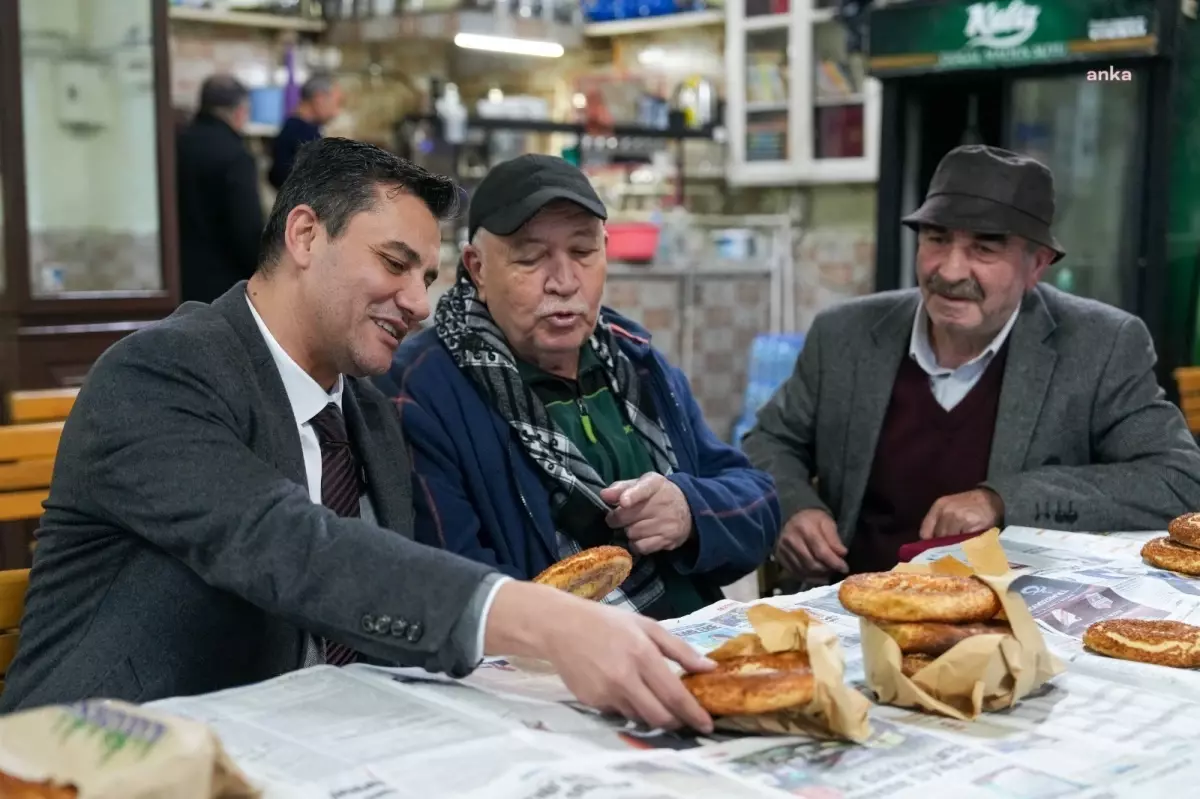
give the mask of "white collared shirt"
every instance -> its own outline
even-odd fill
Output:
[[[953,370],[939,365],[930,340],[928,326],[929,320],[923,302],[918,305],[910,340],[909,356],[929,375],[932,392],[940,405],[948,411],[956,407],[977,383],[1006,340],[1015,324],[1020,308],[1015,310],[999,333],[978,356]]]
[[[271,333],[247,296],[247,304],[271,354],[286,391],[298,429],[310,498],[315,504],[321,504],[322,457],[319,440],[310,420],[331,402],[342,410],[343,377],[339,375],[332,391],[327,392],[287,354]]]

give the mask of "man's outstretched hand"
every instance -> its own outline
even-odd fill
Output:
[[[668,658],[690,672],[709,671],[716,665],[650,619],[631,612],[584,600],[550,587],[519,581],[507,581],[498,589],[486,622],[485,652],[490,655],[518,655],[543,659],[553,664],[569,690],[584,704],[644,722],[655,728],[672,729],[685,726],[704,733],[712,732],[712,721],[668,665]]]

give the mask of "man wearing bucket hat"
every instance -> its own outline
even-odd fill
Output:
[[[753,571],[770,555],[782,523],[770,477],[709,431],[685,377],[651,346],[648,333],[601,303],[606,275],[604,205],[583,172],[560,158],[530,154],[496,165],[475,190],[468,214],[469,238],[455,284],[439,301],[432,328],[413,337],[399,349],[383,390],[397,396],[404,430],[412,448],[417,539],[491,565],[514,577],[528,580],[557,561],[587,548],[616,544],[634,556],[631,575],[604,600],[658,620],[685,615],[722,598],[721,587]]]
[[[792,375],[762,410],[743,447],[754,464],[775,476],[785,523],[775,555],[786,569],[817,581],[858,572],[891,569],[905,543],[982,532],[995,526],[1024,525],[1079,531],[1163,529],[1174,516],[1200,509],[1200,453],[1178,409],[1166,400],[1153,371],[1156,356],[1147,328],[1139,318],[1107,305],[1067,294],[1039,282],[1046,268],[1066,253],[1050,230],[1055,209],[1052,172],[1032,158],[989,146],[967,145],[949,152],[938,166],[923,205],[902,221],[918,232],[917,289],[885,292],[849,301],[817,315]]]

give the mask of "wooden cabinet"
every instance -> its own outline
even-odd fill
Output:
[[[829,183],[874,182],[878,172],[880,92],[879,82],[866,76],[864,54],[847,52],[845,30],[835,16],[832,0],[728,0],[726,40],[727,95],[726,122],[730,139],[727,178],[732,185],[757,186]]]
[[[173,120],[169,104],[167,0],[131,0],[113,5],[106,0],[46,3],[41,0],[15,0],[0,4],[0,146],[0,224],[3,244],[0,265],[0,391],[77,385],[101,351],[128,332],[172,312],[178,301],[178,254],[175,213]]]

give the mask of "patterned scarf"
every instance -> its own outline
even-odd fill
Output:
[[[567,503],[583,500],[604,515],[613,508],[599,497],[606,484],[572,442],[553,421],[539,397],[521,378],[513,353],[486,306],[481,301],[465,267],[460,262],[455,285],[440,298],[434,320],[436,331],[459,368],[475,382],[487,399],[514,430],[525,451],[565,496]],[[601,316],[589,341],[605,373],[610,390],[623,408],[631,426],[641,436],[658,472],[669,476],[679,467],[665,429],[640,403],[642,388],[632,361],[620,350],[610,324]],[[652,560],[632,553],[634,564],[628,580],[602,600],[607,604],[620,605],[642,612],[664,597],[665,589]],[[560,560],[584,549],[571,531],[555,531]],[[628,547],[622,530],[614,530],[614,544]]]

